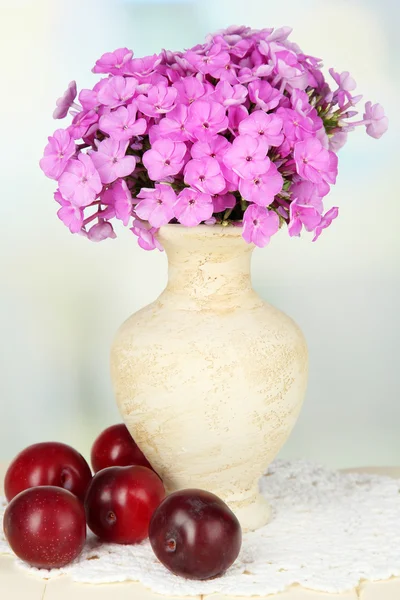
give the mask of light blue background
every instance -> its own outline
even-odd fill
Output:
[[[55,101],[72,78],[82,87],[92,86],[96,80],[89,70],[102,53],[125,45],[134,49],[136,56],[157,52],[163,47],[178,49],[199,43],[208,32],[235,23],[261,27],[287,24],[295,27],[293,37],[305,51],[323,57],[327,67],[351,71],[366,99],[383,103],[390,118],[390,132],[378,142],[356,131],[340,155],[338,183],[329,201],[340,206],[341,216],[316,244],[279,234],[269,248],[255,253],[253,267],[254,286],[264,297],[291,315],[304,330],[310,348],[310,380],[304,411],[281,456],[302,456],[338,466],[369,464],[400,464],[399,307],[399,199],[398,182],[399,122],[398,117],[399,7],[395,1],[303,0],[270,1],[260,0],[202,0],[198,2],[150,2],[107,0],[73,0],[52,2],[21,0],[0,3],[1,87],[1,159],[0,314],[1,348],[0,395],[2,409],[0,423],[0,458],[11,458],[20,448],[37,441],[55,438],[71,443],[87,454],[91,440],[101,428],[118,420],[109,378],[108,351],[115,330],[128,315],[153,299],[166,282],[165,256],[141,251],[128,230],[116,240],[97,245],[70,235],[57,218],[53,183],[45,179],[37,165],[47,138],[59,124],[51,120]]]

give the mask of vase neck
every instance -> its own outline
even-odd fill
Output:
[[[182,308],[225,310],[241,306],[245,298],[259,298],[252,289],[250,273],[251,258],[253,247],[247,244],[241,236],[241,229],[201,226],[191,229],[173,225],[160,229],[159,237],[168,257],[169,274],[167,287],[162,299]]]

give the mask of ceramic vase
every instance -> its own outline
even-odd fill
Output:
[[[301,408],[306,387],[308,359],[306,343],[298,326],[286,315],[260,298],[252,288],[250,272],[251,257],[254,247],[243,241],[241,227],[203,226],[191,228],[171,224],[160,229],[159,237],[168,258],[169,277],[167,287],[154,302],[132,315],[119,329],[112,347],[111,358],[112,379],[119,410],[131,434],[163,480],[168,492],[186,488],[198,488],[210,491],[222,498],[237,515],[244,530],[254,530],[265,524],[270,516],[270,508],[259,492],[258,481],[289,436]]]

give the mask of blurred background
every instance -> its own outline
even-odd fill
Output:
[[[310,349],[310,378],[304,410],[281,457],[303,457],[339,467],[400,463],[399,299],[400,281],[399,191],[397,185],[399,134],[398,103],[400,6],[396,0],[186,0],[172,2],[144,0],[0,0],[0,41],[2,64],[0,104],[1,142],[0,337],[0,461],[12,458],[21,448],[38,441],[57,440],[71,443],[87,456],[92,439],[105,427],[120,420],[114,402],[109,373],[109,350],[115,331],[126,317],[158,296],[166,282],[166,258],[162,253],[141,251],[128,229],[115,239],[96,244],[71,234],[56,217],[57,205],[53,200],[54,182],[45,178],[37,165],[48,137],[60,124],[51,120],[55,102],[73,78],[80,88],[93,86],[97,79],[90,69],[103,53],[127,45],[138,56],[157,52],[162,48],[181,49],[201,42],[207,33],[235,23],[261,27],[289,25],[295,28],[291,38],[306,52],[322,57],[327,69],[350,70],[366,100],[383,103],[390,120],[390,130],[379,142],[367,136],[364,129],[351,133],[348,144],[340,153],[338,182],[330,197],[331,204],[340,206],[340,217],[315,245],[310,238],[291,239],[282,232],[267,249],[255,251],[253,263],[254,288],[266,299],[293,317],[304,331]]]

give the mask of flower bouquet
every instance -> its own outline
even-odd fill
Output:
[[[75,81],[58,101],[54,116],[57,120],[71,114],[73,122],[65,129],[58,129],[49,139],[40,165],[46,175],[57,181],[56,201],[61,205],[57,215],[73,233],[79,233],[94,241],[116,237],[112,222],[117,219],[137,236],[141,247],[148,250],[161,247],[156,235],[159,228],[167,223],[178,223],[188,227],[204,224],[241,225],[245,241],[263,247],[285,222],[290,236],[299,236],[303,229],[314,233],[313,242],[338,214],[338,208],[334,207],[325,212],[324,199],[337,178],[338,164],[337,152],[346,143],[347,133],[364,124],[369,135],[378,138],[387,130],[388,120],[379,104],[366,103],[362,120],[354,121],[361,95],[353,95],[356,85],[349,73],[329,70],[332,80],[330,84],[323,75],[321,60],[305,53],[289,38],[290,28],[254,30],[244,26],[230,28],[207,37],[206,42],[183,52],[166,51],[142,58],[134,58],[131,50],[124,48],[103,55],[95,64],[93,72],[104,76],[90,89],[82,89],[78,96]]]

